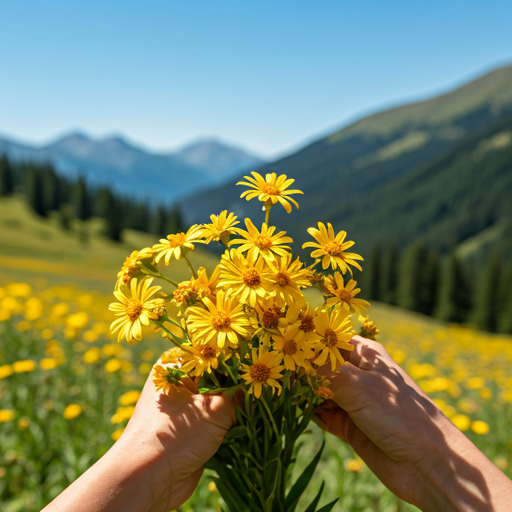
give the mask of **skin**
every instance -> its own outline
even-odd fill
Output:
[[[170,396],[157,392],[150,376],[146,383],[133,415],[121,437],[103,457],[45,508],[43,512],[119,512],[167,512],[178,507],[188,499],[197,485],[205,464],[219,448],[226,434],[235,422],[235,409],[232,401],[223,395],[199,395],[192,381],[172,391]]]
[[[512,481],[487,459],[465,435],[461,433],[390,356],[379,343],[356,336],[351,341],[355,350],[344,354],[348,362],[333,374],[328,366],[321,368],[323,374],[332,378],[331,387],[335,397],[317,409],[316,414],[324,428],[350,445],[382,482],[397,496],[426,512],[470,512],[509,511],[512,497]]]

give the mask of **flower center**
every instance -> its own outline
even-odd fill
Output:
[[[181,232],[182,233],[168,235],[169,246],[170,244],[171,248],[174,248],[184,245],[185,241],[186,243],[186,238],[185,234]]]
[[[265,183],[261,188],[261,190],[265,193],[269,195],[279,195],[280,191],[278,187],[273,183]]]
[[[256,287],[260,285],[261,283],[261,279],[260,275],[256,270],[252,269],[247,271],[246,271],[243,276],[243,280],[246,285],[250,287]]]
[[[272,245],[272,240],[269,236],[260,235],[256,238],[255,243],[255,245],[260,249],[269,249]]]
[[[341,302],[350,303],[351,299],[352,301],[352,296],[350,292],[346,290],[342,290],[342,291],[338,293],[338,297],[339,296]]]
[[[302,318],[301,323],[299,329],[306,333],[314,331],[315,328],[313,318],[311,315],[307,315]]]
[[[231,323],[231,320],[229,316],[223,311],[219,311],[213,316],[212,320],[212,324],[215,329],[219,331],[220,330],[225,329],[229,327]]]
[[[324,248],[325,252],[331,256],[337,257],[341,257],[343,253],[343,251],[341,245],[337,242],[333,240],[331,240],[325,244],[323,248]]]
[[[283,352],[288,355],[294,355],[298,350],[296,342],[293,340],[288,340],[283,347],[282,352]]]
[[[126,314],[131,321],[133,322],[139,318],[143,310],[143,304],[139,301],[134,299],[130,299],[126,305],[125,307],[126,311]]]
[[[201,351],[201,357],[206,360],[213,359],[216,357],[216,351],[213,347],[209,346],[204,346]]]
[[[291,283],[290,277],[285,273],[281,272],[279,272],[275,277],[274,279],[277,286],[281,287],[285,287],[290,285]]]
[[[272,329],[277,329],[277,328],[279,324],[279,319],[280,317],[276,310],[271,308],[272,309],[265,310],[262,317],[262,322],[265,328]]]
[[[336,332],[331,329],[327,329],[325,332],[324,337],[324,342],[326,346],[331,348],[332,347],[336,346],[338,340]]]
[[[262,363],[256,363],[250,367],[249,372],[252,380],[256,382],[266,383],[270,376],[270,368]]]

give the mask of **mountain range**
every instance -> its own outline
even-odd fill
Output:
[[[6,137],[0,137],[0,154],[5,154],[14,161],[30,160],[35,161],[51,161],[59,174],[72,177],[82,174],[91,185],[108,185],[117,191],[132,196],[170,203],[188,193],[203,189],[228,179],[243,169],[252,169],[264,164],[262,159],[245,151],[214,140],[198,140],[173,153],[155,153],[147,151],[119,136],[112,136],[100,139],[94,139],[80,132],[73,132],[45,145],[39,146],[20,143]]]
[[[357,252],[367,254],[372,246],[393,244],[402,249],[414,241],[422,241],[437,250],[446,251],[462,244],[467,249],[475,237],[502,241],[505,219],[512,219],[512,65],[498,69],[443,95],[428,100],[391,109],[369,116],[314,142],[294,153],[258,168],[257,172],[285,174],[297,181],[291,187],[304,191],[305,196],[295,196],[301,208],[289,215],[281,208],[273,208],[270,221],[279,229],[286,229],[298,243],[294,250],[310,238],[305,230],[319,221],[331,222],[337,231],[344,229],[356,243]],[[209,214],[228,209],[240,217],[250,216],[256,225],[263,220],[261,205],[256,201],[247,202],[239,197],[244,188],[234,186],[236,178],[229,182],[195,195],[181,204],[187,223],[207,222]]]

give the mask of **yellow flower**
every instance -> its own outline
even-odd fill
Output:
[[[354,260],[364,260],[360,255],[353,253],[345,253],[344,251],[354,245],[353,241],[344,242],[346,235],[346,231],[340,231],[336,236],[331,224],[327,222],[327,229],[323,223],[318,222],[319,229],[313,228],[308,228],[308,233],[316,239],[318,243],[310,242],[303,244],[302,248],[311,247],[317,249],[311,253],[311,258],[318,258],[322,257],[322,268],[326,269],[331,265],[333,269],[339,268],[343,274],[348,270],[352,275],[352,269],[347,265],[352,265],[362,271],[361,266]]]
[[[340,353],[340,349],[351,351],[355,347],[349,343],[354,333],[350,320],[342,309],[334,309],[329,313],[327,309],[322,309],[314,320],[316,331],[321,337],[320,341],[323,346],[315,362],[318,366],[322,366],[326,361],[328,356],[330,358],[332,370],[336,369],[337,363],[343,365],[345,361]]]
[[[232,213],[227,214],[227,210],[223,210],[218,216],[213,214],[210,216],[211,224],[202,225],[201,236],[205,238],[206,245],[212,241],[221,241],[226,246],[228,247],[230,235],[235,232],[234,226],[240,223],[236,221],[237,217]]]
[[[345,287],[343,277],[341,273],[335,272],[334,277],[329,276],[325,281],[325,286],[327,289],[334,297],[327,299],[326,304],[329,305],[339,305],[348,311],[362,315],[366,317],[367,315],[366,307],[371,305],[370,303],[362,299],[354,298],[361,291],[360,288],[355,288],[357,283],[352,278]]]
[[[254,189],[243,192],[240,197],[246,196],[246,200],[248,201],[256,197],[265,204],[266,209],[270,208],[278,202],[281,203],[288,213],[291,213],[291,206],[289,200],[299,209],[298,202],[288,196],[295,194],[304,194],[299,190],[285,190],[296,180],[292,179],[287,179],[287,175],[281,175],[277,177],[276,173],[267,174],[265,179],[255,171],[251,172],[254,178],[247,176],[243,177],[250,182],[238,182],[237,185],[244,185]]]
[[[295,301],[300,301],[304,298],[300,288],[310,287],[309,275],[310,271],[306,268],[302,268],[303,265],[298,258],[292,261],[292,254],[286,254],[285,256],[276,258],[274,262],[268,262],[270,270],[269,275],[269,282],[268,290],[273,294],[278,305],[290,304]]]
[[[315,343],[307,340],[304,332],[299,329],[299,323],[287,327],[285,331],[277,335],[272,336],[274,342],[273,346],[274,350],[282,354],[285,368],[289,370],[295,371],[296,366],[305,367],[307,359],[311,359],[314,355],[314,351]]]
[[[153,381],[155,385],[157,391],[162,390],[162,392],[168,395],[171,391],[174,386],[181,384],[181,379],[187,375],[179,369],[168,366],[164,366],[156,364],[153,368]]]
[[[107,361],[105,365],[105,370],[110,373],[113,373],[120,370],[121,369],[123,365],[123,361],[114,358]]]
[[[161,259],[164,259],[165,265],[169,265],[170,259],[174,256],[175,260],[180,260],[182,256],[185,257],[190,252],[194,250],[194,243],[204,243],[204,241],[199,239],[202,238],[202,228],[197,225],[192,225],[186,233],[181,232],[176,234],[172,234],[168,235],[167,239],[161,239],[159,244],[154,245],[152,248],[155,255],[155,262],[159,263]]]
[[[30,425],[30,419],[27,417],[23,417],[18,420],[18,428],[20,428],[20,430],[24,430],[28,428]]]
[[[11,365],[3,365],[1,366],[0,367],[0,380],[9,376],[13,373],[13,369]]]
[[[112,440],[117,441],[121,436],[125,429],[126,428],[120,428],[113,432],[111,435]]]
[[[303,296],[300,300],[289,305],[285,316],[280,324],[284,326],[293,324],[299,322],[299,329],[305,333],[308,340],[316,337],[314,319],[318,313],[314,310],[310,312],[309,305],[305,300]]]
[[[200,344],[193,346],[182,346],[185,352],[181,358],[182,365],[181,370],[192,376],[201,376],[206,371],[209,373],[218,367],[218,358],[221,354],[221,350],[212,344],[209,343],[205,344]]]
[[[116,412],[111,418],[111,423],[114,424],[120,423],[126,420],[131,418],[135,409],[135,405],[128,405],[130,406],[121,407],[117,408]]]
[[[199,267],[197,273],[198,277],[191,280],[191,285],[194,292],[197,298],[201,300],[206,297],[211,299],[214,297],[216,288],[218,283],[220,271],[220,267],[221,266],[217,265],[209,279],[206,271],[204,267]]]
[[[123,394],[119,399],[119,403],[124,406],[129,406],[127,405],[135,404],[138,400],[140,398],[141,392],[137,390],[130,390]]]
[[[142,334],[142,325],[148,326],[150,323],[151,308],[157,304],[156,299],[151,300],[152,296],[161,289],[160,285],[149,288],[154,278],[147,278],[138,283],[137,277],[131,280],[129,289],[126,285],[122,285],[119,290],[114,291],[114,295],[121,302],[110,304],[109,309],[115,313],[115,315],[120,317],[111,324],[111,332],[114,333],[118,332],[118,341],[120,342],[123,337],[131,344],[134,340],[140,341]]]
[[[469,417],[465,415],[461,414],[457,414],[451,418],[452,423],[460,430],[462,431],[466,431],[470,428],[471,424],[471,421]]]
[[[252,349],[252,365],[241,364],[242,370],[246,372],[242,376],[246,384],[251,384],[249,392],[254,394],[256,398],[260,397],[263,385],[270,385],[273,389],[278,389],[278,394],[280,394],[282,387],[276,380],[282,378],[281,371],[285,368],[281,364],[283,357],[281,353],[276,351],[268,352],[264,347],[260,347],[259,354],[256,349]]]
[[[354,472],[358,473],[362,471],[364,469],[365,463],[360,459],[351,459],[346,462],[346,469],[350,472]]]
[[[68,419],[73,419],[80,415],[82,411],[82,409],[80,405],[76,404],[69,404],[65,409],[63,413],[64,418],[70,420]]]
[[[243,306],[237,298],[222,291],[218,291],[214,302],[206,297],[203,301],[207,309],[200,307],[190,307],[187,311],[187,328],[199,339],[204,343],[213,342],[221,349],[227,341],[229,346],[234,348],[238,346],[238,334],[246,338],[250,337],[252,332],[251,325],[243,310]]]
[[[10,421],[15,418],[15,411],[10,409],[3,409],[5,410],[0,410],[0,423]]]
[[[139,277],[141,274],[141,267],[140,263],[144,260],[148,260],[153,258],[153,252],[151,248],[145,248],[140,251],[133,251],[126,259],[122,267],[121,271],[117,274],[118,280],[116,287],[117,290],[121,283],[128,284],[133,277]]]
[[[379,334],[379,330],[377,326],[374,322],[367,319],[363,323],[361,327],[359,335],[365,338],[370,339],[374,341],[376,340],[376,336]]]
[[[69,316],[66,321],[67,326],[73,328],[77,329],[81,329],[87,325],[89,321],[89,317],[87,313],[82,311],[76,313]]]
[[[480,435],[485,435],[489,433],[490,429],[489,425],[485,422],[480,420],[477,420],[472,422],[471,429],[476,433]]]
[[[101,355],[101,350],[97,347],[93,347],[85,352],[83,356],[83,361],[88,364],[91,364],[96,362],[100,359]]]
[[[226,287],[231,289],[232,294],[238,298],[243,303],[247,303],[254,307],[258,299],[264,297],[267,293],[270,283],[268,270],[265,266],[265,261],[261,258],[257,259],[253,256],[246,259],[238,250],[234,249],[225,253],[222,257],[220,266],[221,270],[218,287]]]
[[[18,361],[14,363],[13,363],[12,367],[14,372],[17,373],[29,372],[34,371],[37,366],[35,361],[31,360],[21,360],[23,361]]]
[[[54,358],[45,358],[40,361],[40,367],[44,370],[48,370],[53,369],[58,366],[58,361]]]
[[[243,244],[237,249],[242,253],[249,251],[247,258],[256,257],[261,254],[268,263],[275,260],[275,255],[285,256],[292,250],[282,244],[294,242],[290,237],[285,237],[286,232],[282,231],[274,235],[275,226],[267,226],[264,222],[262,225],[261,234],[248,217],[245,220],[247,231],[240,229],[236,229],[236,233],[244,238],[240,239],[235,239],[231,241],[230,245],[237,244]]]
[[[259,301],[254,308],[258,316],[257,324],[259,320],[260,329],[272,332],[277,333],[281,319],[285,316],[285,308],[276,304],[273,296],[267,296]]]

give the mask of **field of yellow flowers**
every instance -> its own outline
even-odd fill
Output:
[[[166,341],[148,331],[142,343],[135,345],[118,344],[108,331],[113,315],[107,309],[112,296],[65,286],[38,287],[17,281],[0,287],[0,509],[6,512],[39,510],[104,454],[119,436],[131,415],[151,366],[167,346]],[[484,334],[457,326],[448,326],[394,308],[377,305],[369,312],[380,327],[380,340],[453,422],[471,438],[495,464],[512,477],[512,339]],[[342,496],[335,511],[399,511],[416,510],[387,492],[351,450],[332,437],[326,437],[327,445],[315,479],[303,499],[307,504],[317,491],[321,481],[325,480],[324,502]],[[216,488],[206,473],[194,496],[182,508],[183,512],[220,510]],[[315,426],[305,435],[310,437],[298,451],[297,475],[318,449],[325,435]]]

